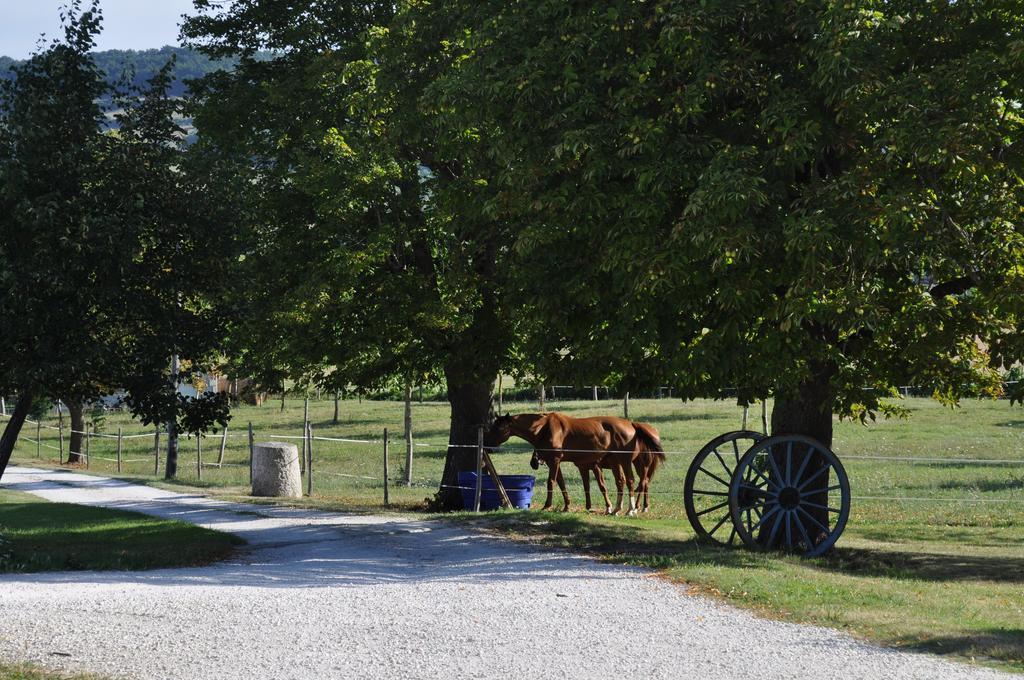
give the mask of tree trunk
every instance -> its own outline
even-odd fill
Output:
[[[85,424],[84,415],[84,408],[81,402],[65,400],[66,405],[70,416],[71,430],[69,442],[69,452],[67,464],[76,464],[84,462],[83,454]]]
[[[2,478],[11,457],[23,425],[31,408],[33,395],[26,393],[18,395],[18,400],[0,438],[0,478]]]
[[[167,423],[167,433],[168,437],[167,454],[165,466],[165,479],[169,480],[176,478],[178,461],[179,442],[178,441],[178,430],[176,421],[172,420]]]
[[[833,396],[829,381],[834,372],[827,367],[818,367],[813,370],[812,378],[793,394],[782,394],[776,395],[772,412],[771,429],[773,435],[803,435],[814,439],[831,450],[833,434],[833,416],[832,412]],[[803,493],[810,501],[822,506],[827,506],[829,479],[830,475],[824,474]],[[819,456],[814,456],[819,459],[809,461],[803,478],[809,478],[825,464]],[[825,526],[830,526],[827,510],[811,508],[811,515]],[[808,453],[794,448],[794,460],[800,460]],[[775,461],[784,466],[784,454],[780,451]]]
[[[178,455],[178,429],[175,415],[167,424],[168,444],[165,468],[165,479],[174,479],[177,473]],[[178,355],[174,354],[171,359],[171,375],[173,387],[176,395],[179,387],[180,362]]]
[[[451,407],[451,418],[449,444],[441,487],[436,498],[437,508],[443,510],[457,510],[462,508],[462,497],[458,485],[458,472],[475,470],[477,434],[478,427],[488,427],[494,418],[492,398],[494,379],[467,381],[458,380],[454,369],[446,369],[448,399]]]

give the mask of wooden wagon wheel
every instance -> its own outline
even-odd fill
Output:
[[[822,555],[834,545],[844,529],[849,516],[850,504],[850,490],[848,477],[840,461],[831,450],[813,438],[797,435],[771,436],[757,443],[745,453],[735,470],[731,481],[729,499],[730,515],[739,536],[746,546],[761,549],[781,549],[799,553],[807,557]]]
[[[726,545],[738,543],[737,533],[730,520],[729,493],[733,473],[744,452],[766,436],[756,431],[741,430],[723,434],[707,443],[698,453],[689,466],[684,485],[684,501],[687,517],[698,537]]]

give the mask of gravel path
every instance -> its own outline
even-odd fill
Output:
[[[212,567],[144,572],[88,572],[0,576],[0,658],[119,677],[164,679],[343,678],[580,678],[623,677],[664,678],[999,678],[1011,676],[935,658],[879,648],[829,629],[769,621],[687,592],[640,569],[601,564],[581,556],[518,545],[438,522],[238,505],[68,472],[9,467],[2,485],[53,500],[126,509],[190,522],[240,535],[250,543],[235,559]]]

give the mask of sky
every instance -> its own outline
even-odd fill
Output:
[[[178,26],[181,15],[192,11],[192,0],[101,0],[100,6],[103,12],[103,30],[97,40],[97,49],[146,49],[178,44]],[[59,16],[60,8],[68,0],[0,0],[0,55],[21,59],[32,54],[41,33],[51,38],[59,34],[60,25]]]

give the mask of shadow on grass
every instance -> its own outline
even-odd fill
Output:
[[[1024,490],[1024,478],[1020,477],[1008,477],[1010,478],[975,480],[950,480],[939,483],[938,488],[946,490],[961,490],[987,492],[994,492],[1010,490]]]
[[[782,555],[735,548],[727,548],[694,538],[675,538],[672,529],[662,532],[655,528],[638,528],[635,522],[601,523],[588,521],[579,515],[532,512],[496,518],[488,525],[542,543],[585,551],[609,559],[652,568],[669,568],[711,564],[724,567],[764,567]],[[871,548],[837,548],[829,556],[807,561],[808,566],[822,570],[850,575],[943,582],[984,581],[1003,583],[1024,583],[1024,558],[987,555],[970,555],[933,552],[882,550]]]
[[[1019,671],[1024,670],[1024,629],[989,629],[965,636],[938,636],[925,639],[906,638],[896,639],[896,644],[903,649],[942,655],[953,655],[974,659],[978,661],[995,660],[1005,663],[1015,670]]]
[[[589,522],[585,515],[532,511],[521,513],[490,516],[485,521],[487,527],[547,546],[562,547],[583,551],[613,561],[654,568],[666,568],[711,563],[734,567],[744,567],[763,563],[765,556],[755,552],[725,548],[720,545],[699,540],[695,537],[679,538],[638,530],[636,523],[615,520],[611,523]],[[475,524],[476,515],[466,513],[464,520]]]
[[[933,581],[986,581],[1006,583],[1024,583],[1024,558],[986,555],[972,555],[903,551],[889,551],[866,548],[836,548],[832,554],[817,562],[820,568],[851,575],[874,576],[899,579],[913,579]]]
[[[1017,428],[1024,428],[1024,420],[1011,420],[994,424],[998,427]]]

